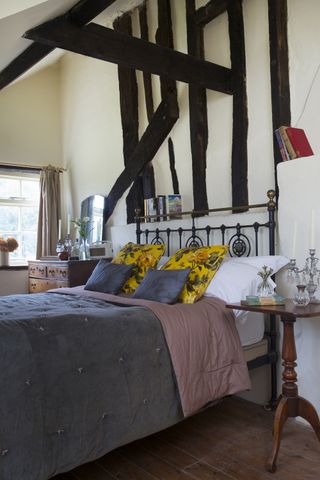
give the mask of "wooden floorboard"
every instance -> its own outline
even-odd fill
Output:
[[[261,406],[234,397],[228,399],[166,430],[118,449],[91,463],[81,466],[70,472],[56,476],[53,480],[318,480],[320,476],[320,445],[311,429],[293,420],[289,420],[284,428],[277,465],[277,471],[273,474],[267,472],[265,466],[271,446],[272,436],[273,413],[265,411]]]

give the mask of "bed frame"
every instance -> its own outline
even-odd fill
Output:
[[[160,222],[172,219],[177,220],[177,215],[166,214],[162,216],[156,215],[144,217],[140,215],[140,210],[136,209],[136,237],[137,243],[144,242],[154,244],[167,244],[167,253],[169,257],[173,236],[178,242],[178,248],[187,247],[196,247],[218,243],[216,237],[213,243],[211,239],[214,232],[220,235],[220,243],[225,245],[227,236],[230,256],[237,257],[255,255],[259,255],[259,231],[267,229],[268,235],[268,255],[275,255],[275,232],[276,224],[275,219],[276,207],[275,198],[276,192],[270,189],[267,193],[268,199],[267,204],[258,204],[241,207],[232,207],[211,209],[204,211],[192,211],[179,213],[179,218],[191,218],[191,227],[186,227],[171,228],[166,226],[152,228],[152,221]],[[261,345],[255,344],[251,347],[256,348],[257,357],[253,349],[250,354],[250,347],[245,348],[245,353],[249,353],[247,363],[250,370],[265,365],[270,365],[271,373],[271,398],[266,408],[275,408],[277,401],[277,359],[278,361],[276,319],[274,315],[270,315],[269,320],[266,324],[265,335],[267,342],[267,348],[261,350]],[[213,226],[196,226],[196,219],[214,213],[221,213],[226,212],[239,213],[254,209],[264,209],[268,211],[268,220],[264,223],[257,222],[241,224]],[[253,236],[247,233],[251,231]]]

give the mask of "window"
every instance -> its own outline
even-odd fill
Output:
[[[24,260],[35,259],[36,253],[37,231],[39,204],[39,173],[24,173],[20,170],[16,172],[8,172],[0,171],[0,236],[5,238],[12,237],[16,238],[19,244],[19,248],[10,254],[10,259],[18,262]]]

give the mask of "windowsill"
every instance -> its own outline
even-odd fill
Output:
[[[24,264],[18,264],[19,263],[15,264],[3,266],[0,266],[0,271],[3,270],[8,270],[12,271],[19,270],[26,270],[28,269],[28,265]]]

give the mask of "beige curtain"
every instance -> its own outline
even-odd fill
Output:
[[[37,249],[37,258],[50,255],[55,255],[58,236],[58,223],[61,216],[61,207],[60,186],[59,169],[49,166],[44,168],[43,168],[40,174],[40,201],[38,226]]]

